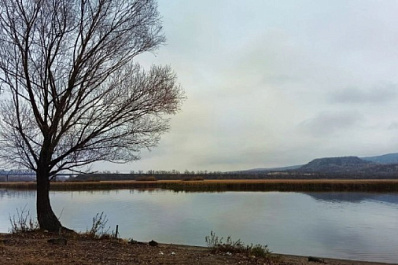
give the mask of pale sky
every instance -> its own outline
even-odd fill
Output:
[[[159,0],[159,11],[162,17],[167,43],[153,54],[147,54],[137,59],[145,66],[153,64],[170,65],[175,71],[187,97],[179,113],[171,118],[170,131],[164,134],[158,146],[150,151],[142,150],[141,160],[122,165],[100,163],[93,166],[92,170],[107,170],[125,172],[132,170],[197,170],[224,171],[303,164],[315,158],[347,155],[370,156],[398,152],[398,1],[392,0],[289,0]]]

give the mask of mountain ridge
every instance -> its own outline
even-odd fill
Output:
[[[240,172],[247,173],[256,173],[277,172],[275,171],[284,172],[313,173],[325,174],[329,175],[334,174],[340,175],[344,174],[351,175],[380,175],[385,176],[398,175],[398,153],[383,154],[385,155],[363,157],[353,156],[331,157],[316,158],[303,165],[269,168],[259,168],[246,170]]]
[[[398,153],[390,153],[386,154],[377,156],[365,157],[361,157],[361,159],[374,162],[381,164],[397,164],[398,162]]]
[[[308,172],[329,173],[327,174],[336,173],[353,173],[364,170],[369,169],[376,164],[375,162],[364,160],[358,157],[354,156],[348,156],[346,157],[333,157],[321,158],[315,159],[297,169],[297,171],[302,172]]]

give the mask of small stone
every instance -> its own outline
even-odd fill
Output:
[[[161,250],[159,253],[160,255],[164,255],[164,254]]]
[[[151,246],[158,246],[158,243],[156,241],[152,240],[149,242],[150,247]]]
[[[175,255],[176,253],[175,252],[171,252],[171,255]]]
[[[141,242],[131,239],[128,243],[130,244],[145,245],[145,243]]]
[[[316,257],[310,257],[312,256],[308,257],[308,261],[310,262],[325,263],[327,263],[325,261],[321,259]]]

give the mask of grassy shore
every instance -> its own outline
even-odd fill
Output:
[[[103,181],[81,182],[55,182],[51,183],[51,189],[63,191],[82,190],[100,190],[123,189],[164,189],[176,191],[203,192],[240,191],[286,191],[309,192],[313,191],[328,192],[398,192],[398,179],[390,179],[382,180],[378,179],[356,180],[328,179],[300,180],[249,180],[243,179],[241,180],[210,180],[192,181],[170,180],[146,181]],[[0,188],[7,189],[34,190],[37,185],[33,182],[1,182]]]

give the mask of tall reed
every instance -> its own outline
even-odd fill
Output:
[[[323,179],[321,180],[211,180],[189,181],[173,180],[167,181],[112,181],[90,182],[55,182],[51,183],[51,190],[59,190],[63,191],[76,190],[101,190],[124,189],[166,189],[176,191],[203,192],[240,191],[326,191],[342,191],[365,192],[398,192],[398,180],[334,180]],[[35,182],[27,182],[19,183],[10,182],[8,183],[0,183],[0,188],[5,189],[33,190],[37,188]]]

